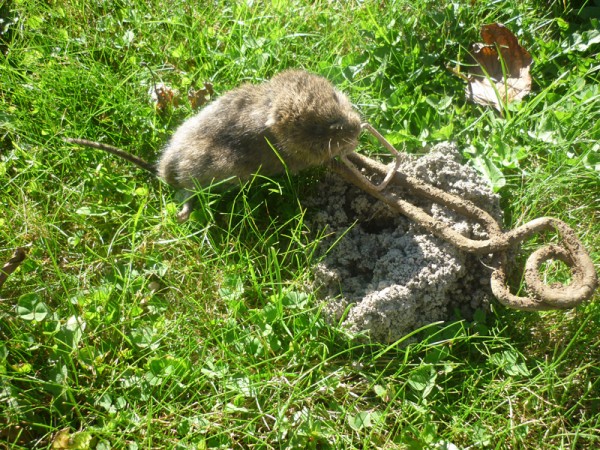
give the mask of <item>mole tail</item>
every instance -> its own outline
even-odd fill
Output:
[[[87,140],[86,139],[68,138],[64,138],[66,142],[85,146],[102,150],[124,159],[149,172],[157,177],[157,170],[154,164],[152,164],[138,157],[118,148],[105,144]]]

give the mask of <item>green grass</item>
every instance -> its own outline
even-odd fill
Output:
[[[346,91],[365,117],[393,141],[416,153],[426,144],[455,138],[471,162],[486,172],[502,196],[509,228],[545,214],[561,218],[575,228],[597,264],[600,260],[600,107],[598,43],[588,45],[599,26],[591,3],[565,10],[560,1],[448,2],[232,2],[150,1],[14,0],[0,11],[5,17],[0,46],[0,264],[19,246],[29,247],[28,258],[3,286],[0,303],[0,448],[24,448],[204,448],[438,448],[450,442],[460,448],[503,448],[588,449],[600,447],[600,310],[597,300],[568,312],[536,314],[508,311],[498,306],[474,320],[431,325],[416,344],[366,345],[351,339],[334,324],[327,324],[308,286],[320,230],[309,230],[299,198],[310,190],[318,171],[289,179],[258,179],[241,190],[218,196],[206,192],[188,224],[178,224],[174,218],[178,203],[172,190],[129,165],[92,149],[76,149],[61,139],[82,136],[122,147],[152,161],[175,127],[194,112],[184,97],[178,107],[159,114],[148,99],[154,77],[184,93],[210,80],[218,95],[245,81],[259,82],[290,66],[320,72]],[[445,68],[465,59],[469,43],[479,41],[478,27],[489,22],[504,22],[533,55],[534,92],[502,118],[492,111],[464,102],[463,83]]]

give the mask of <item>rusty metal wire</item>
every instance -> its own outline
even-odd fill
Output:
[[[393,170],[380,163],[357,153],[351,153],[338,161],[332,160],[328,166],[343,178],[412,220],[436,236],[466,252],[478,254],[493,254],[493,271],[491,277],[492,292],[500,302],[510,308],[532,311],[572,308],[591,298],[598,285],[598,279],[592,260],[573,230],[565,223],[555,218],[549,217],[538,218],[505,233],[492,216],[471,202],[457,197],[397,171],[397,163]],[[437,221],[423,210],[400,198],[388,189],[389,185],[401,186],[417,196],[423,197],[477,222],[484,226],[488,234],[488,240],[474,240],[460,234],[447,225]],[[558,234],[562,245],[550,244],[537,250],[529,256],[525,265],[524,276],[530,296],[524,297],[510,293],[507,279],[508,253],[516,248],[525,240],[546,231],[553,231]],[[567,284],[555,283],[550,285],[545,284],[540,274],[541,264],[552,259],[561,260],[571,269],[571,281]],[[363,128],[376,137],[392,154],[399,154],[370,124],[363,124]],[[379,187],[371,183],[370,178],[385,179]]]

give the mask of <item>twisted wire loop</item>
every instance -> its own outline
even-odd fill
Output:
[[[357,153],[351,153],[338,160],[330,161],[329,168],[345,179],[407,217],[438,237],[466,252],[477,254],[493,254],[491,282],[492,292],[501,303],[510,308],[531,311],[572,308],[591,298],[598,285],[598,279],[592,260],[573,230],[565,223],[555,218],[547,217],[538,218],[505,233],[492,216],[468,200],[459,198],[410,176],[397,171],[397,163],[392,172],[385,165]],[[389,184],[400,186],[414,194],[425,198],[482,224],[488,233],[488,240],[475,240],[465,237],[448,226],[438,221],[421,209],[385,190]],[[547,231],[555,231],[561,238],[562,246],[549,244],[533,252],[526,261],[524,272],[525,283],[531,294],[528,298],[510,293],[507,280],[508,252],[530,237]],[[571,269],[571,282],[565,285],[558,283],[547,285],[541,278],[540,271],[542,264],[550,259],[561,260]],[[392,154],[399,154],[370,124],[363,124],[363,128],[375,136]],[[370,177],[384,178],[383,188],[368,181]]]

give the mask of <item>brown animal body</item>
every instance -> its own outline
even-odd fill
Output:
[[[174,187],[190,192],[197,186],[205,186],[225,180],[229,183],[247,180],[256,173],[269,176],[281,173],[286,169],[293,173],[311,166],[318,166],[337,156],[352,152],[357,146],[361,125],[360,116],[353,108],[348,98],[323,77],[301,70],[288,70],[259,85],[245,84],[226,93],[185,122],[177,129],[164,149],[156,165],[151,164],[119,149],[90,141],[73,139],[67,141],[101,149],[122,157],[153,173]],[[180,221],[189,218],[192,203],[190,199],[179,214]]]

